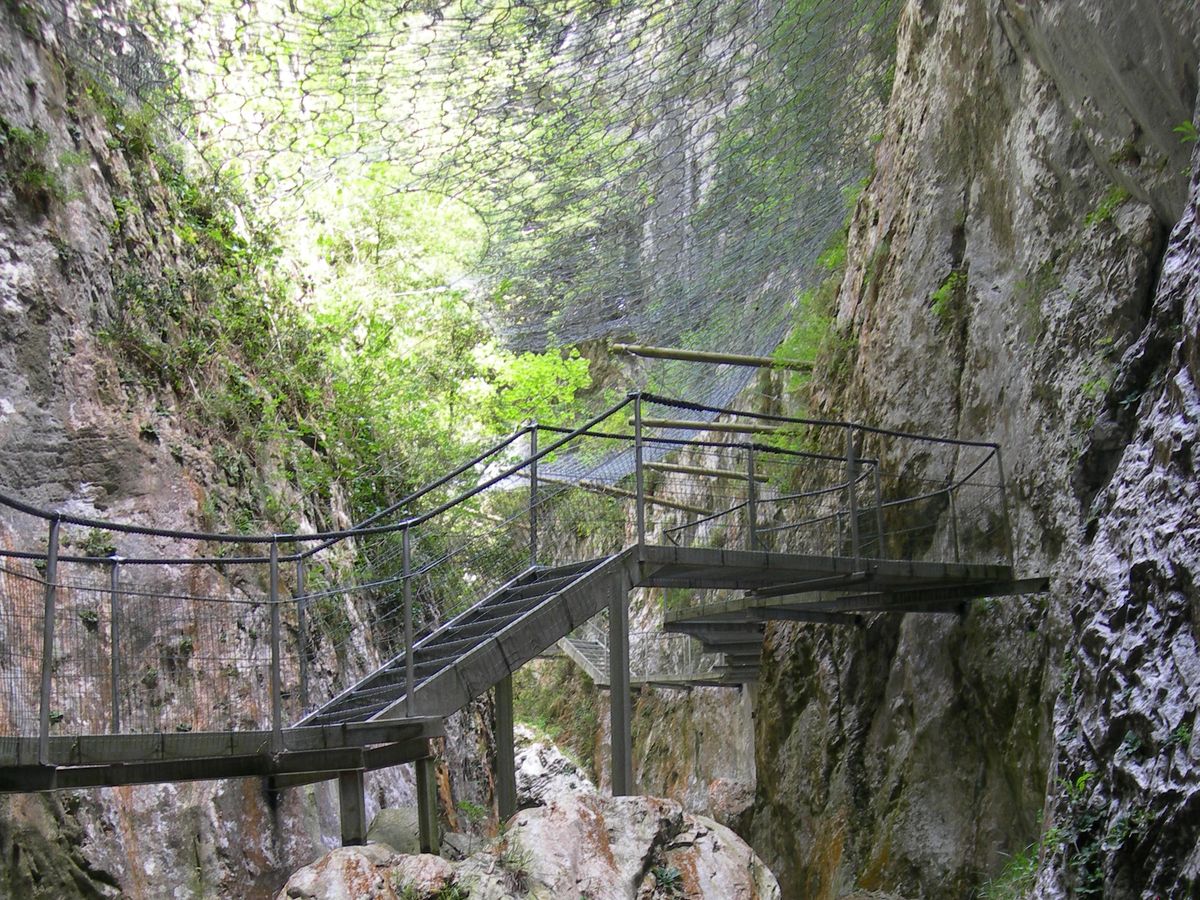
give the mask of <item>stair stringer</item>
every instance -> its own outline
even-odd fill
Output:
[[[453,714],[579,627],[608,605],[615,592],[623,591],[630,582],[629,568],[635,557],[632,548],[606,559],[443,669],[420,683],[413,694],[413,715],[446,717]],[[373,717],[374,721],[405,717],[405,697],[399,697],[396,702]]]

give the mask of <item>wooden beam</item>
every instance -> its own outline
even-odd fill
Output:
[[[637,500],[636,492],[626,490],[598,482],[587,480],[581,480],[576,482],[549,478],[542,476],[541,481],[578,487],[593,492],[624,499]],[[712,515],[711,511],[704,508],[656,497],[646,493],[643,499],[646,503],[704,516]]]
[[[644,428],[648,429],[652,428],[709,432],[761,434],[795,433],[796,429],[775,426],[709,421],[644,418],[641,423]],[[634,425],[633,420],[629,419],[629,425]]]
[[[705,477],[743,481],[748,481],[748,472],[686,465],[648,462],[643,464],[645,469],[662,472],[687,474]],[[754,477],[756,482],[765,483],[769,481],[769,476],[757,472]]]
[[[613,352],[627,354],[645,358],[652,358],[759,368],[775,368],[806,372],[813,371],[813,363],[795,359],[779,359],[764,356],[688,350],[681,348],[672,348],[616,343],[612,347]]]

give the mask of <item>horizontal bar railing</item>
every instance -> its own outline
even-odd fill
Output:
[[[1012,539],[1000,450],[995,443],[930,437],[861,425],[702,406],[642,393],[629,396],[574,428],[531,423],[395,503],[348,528],[303,534],[238,534],[150,527],[53,512],[0,493],[0,508],[46,523],[42,547],[12,542],[0,552],[0,626],[22,642],[0,654],[0,689],[8,690],[10,723],[0,723],[0,732],[36,733],[42,750],[50,735],[78,727],[89,716],[89,696],[106,698],[93,719],[116,734],[171,728],[264,728],[278,746],[281,727],[393,655],[405,654],[436,627],[522,573],[659,540],[708,546],[905,559],[938,552],[952,560],[987,558],[999,549],[1011,562]],[[713,440],[699,432],[684,437],[648,427],[652,405],[796,427],[778,441]],[[90,553],[79,529],[142,536],[126,553]],[[262,546],[262,554],[179,553],[177,543]],[[842,435],[846,453],[826,452]],[[37,672],[36,686],[16,672]],[[336,548],[352,541],[349,557]],[[633,406],[633,431],[624,425]]]

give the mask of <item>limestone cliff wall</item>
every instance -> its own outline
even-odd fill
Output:
[[[1183,896],[1196,884],[1195,741],[1191,738],[1197,687],[1194,493],[1196,200],[1187,201],[1192,145],[1181,140],[1195,113],[1200,17],[1192,3],[1023,3],[1016,0],[911,0],[902,12],[895,83],[873,175],[850,224],[848,267],[837,300],[837,325],[857,341],[850,374],[816,373],[815,409],[881,426],[1001,442],[1004,448],[1021,574],[1050,574],[1053,590],[1045,596],[977,603],[962,617],[877,617],[859,630],[780,624],[769,629],[757,715],[758,785],[751,841],[778,874],[787,896],[819,899],[864,888],[909,897],[963,897],[1028,847],[1039,858],[1038,895]]]
[[[136,110],[116,110],[103,87],[72,62],[60,36],[35,9],[13,1],[0,14],[0,486],[32,502],[82,515],[170,528],[196,529],[212,524],[213,511],[254,504],[258,487],[273,485],[296,527],[344,526],[349,521],[335,493],[333,508],[287,490],[270,450],[234,476],[208,435],[195,384],[179,391],[122,366],[110,336],[129,292],[124,277],[187,276],[189,261],[178,179],[161,157]],[[259,779],[0,797],[0,895],[8,897],[252,897],[273,895],[289,873],[338,843],[337,800],[331,785],[291,790],[270,798]],[[463,795],[490,804],[488,759],[475,746],[489,743],[476,716],[451,722],[447,806]],[[410,772],[400,768],[368,775],[368,816],[379,806],[414,803]],[[45,524],[7,513],[0,514],[0,545],[10,549],[38,546]],[[103,733],[107,726],[102,702],[93,697],[67,711],[62,728]],[[177,571],[180,592],[224,594],[239,590],[213,569],[188,580]],[[20,674],[13,633],[4,634],[4,683],[36,684],[36,671]],[[173,697],[165,672],[160,684],[164,708],[190,722],[186,696]],[[161,543],[123,536],[117,549],[126,556],[163,551]],[[36,688],[33,697],[6,696],[0,715],[11,730],[14,702],[36,710]],[[218,656],[207,628],[189,646],[197,656]],[[364,632],[351,650],[368,660],[373,651]],[[249,629],[238,629],[239,652],[264,653],[246,642]],[[148,634],[145,640],[162,645],[174,635]],[[75,651],[61,638],[58,652],[67,659]],[[347,608],[348,621],[361,621],[362,610]]]

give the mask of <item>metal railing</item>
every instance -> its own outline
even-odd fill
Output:
[[[1012,548],[1000,452],[996,444],[932,438],[858,425],[710,408],[640,393],[631,395],[575,429],[529,424],[437,480],[352,527],[315,534],[239,534],[139,526],[50,511],[0,494],[0,736],[37,736],[43,753],[52,734],[266,730],[277,748],[284,725],[319,706],[389,659],[407,655],[411,684],[413,642],[531,568],[595,559],[646,543],[848,557],[866,564],[873,559],[1011,560]]]

